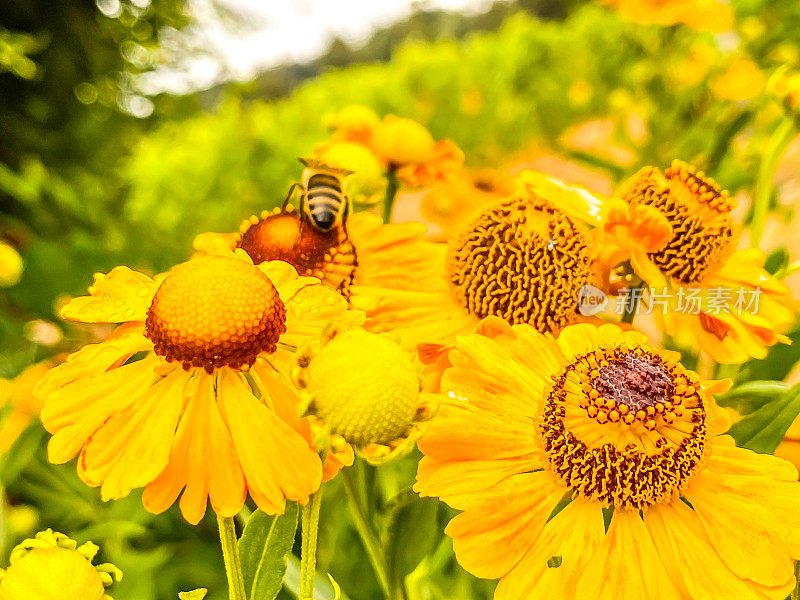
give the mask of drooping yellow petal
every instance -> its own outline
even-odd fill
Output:
[[[49,370],[34,389],[34,394],[40,398],[46,399],[48,395],[75,381],[101,373],[115,366],[119,366],[137,352],[152,349],[152,343],[144,337],[142,324],[137,323],[121,325],[102,343],[88,345],[69,355],[63,363]]]
[[[712,467],[704,469],[693,482],[686,494],[702,524],[712,544],[729,569],[742,579],[748,579],[765,586],[788,586],[794,581],[793,557],[800,556],[800,541],[794,537],[800,526],[800,483],[777,481],[768,477],[748,475],[715,474]]]
[[[731,283],[735,283],[748,288],[760,288],[767,293],[779,295],[790,295],[790,290],[783,282],[767,272],[764,267],[766,256],[759,248],[747,248],[735,251],[715,274],[713,279]]]
[[[653,544],[638,511],[618,510],[613,513],[609,529],[601,544],[583,571],[577,585],[575,598],[591,598],[597,600],[675,600],[682,598],[669,577]]]
[[[47,396],[45,406],[41,414],[42,423],[53,435],[48,445],[48,456],[50,461],[59,464],[66,462],[75,456],[90,436],[112,415],[125,410],[147,393],[154,380],[152,369],[153,360],[144,360],[107,371],[101,371],[97,375],[78,380],[55,391]]]
[[[305,503],[310,495],[316,491],[321,483],[322,465],[318,456],[309,446],[305,438],[282,420],[261,401],[254,397],[250,389],[237,373],[225,370],[219,373],[217,388],[217,398],[221,405],[252,497],[261,509],[272,514],[284,512],[286,499]]]
[[[454,461],[444,461],[423,457],[418,464],[417,480],[413,489],[421,496],[437,497],[453,508],[463,510],[478,503],[483,493],[508,477],[541,468],[541,454],[535,454],[527,460],[513,459],[506,459]]]
[[[575,598],[575,590],[581,574],[605,536],[601,504],[576,498],[547,523],[531,548],[510,572],[500,581],[495,592],[494,600],[519,600],[523,598]]]
[[[148,484],[159,475],[167,465],[172,441],[184,401],[184,389],[188,376],[184,371],[174,371],[159,382],[138,402],[111,416],[87,441],[79,459],[78,472],[82,479],[90,485],[102,485],[101,493],[104,500],[124,497],[133,489]]]
[[[281,336],[280,343],[285,346],[299,347],[318,337],[323,328],[335,323],[345,328],[360,325],[364,320],[364,313],[358,310],[348,310],[348,303],[341,295],[330,289],[321,285],[314,278],[297,278],[292,285],[277,287],[286,307],[286,332]],[[315,285],[298,284],[304,280],[311,280]]]
[[[481,495],[477,503],[453,519],[444,531],[453,538],[454,550],[460,564],[474,575],[484,578],[499,578],[509,572],[532,546],[556,505],[564,494],[564,488],[545,470],[513,475]]]
[[[535,428],[531,418],[523,416],[511,420],[488,410],[477,407],[457,399],[443,400],[435,419],[427,427],[425,433],[419,441],[420,448],[427,456],[443,460],[478,460],[519,458],[528,457],[539,450],[535,441]]]
[[[740,578],[725,565],[708,536],[699,517],[693,510],[680,501],[667,505],[654,505],[644,512],[644,520],[655,547],[675,585],[684,597],[696,600],[717,600],[721,598],[733,598],[744,600],[763,600],[767,598],[784,599],[793,585],[793,580],[789,585],[778,588],[768,588]]]
[[[117,266],[107,274],[96,273],[93,285],[89,289],[89,295],[73,299],[60,310],[62,318],[90,323],[97,322],[118,323],[145,320],[147,311],[157,288],[157,282],[150,277],[124,266]]]
[[[155,513],[161,513],[174,503],[183,488],[180,504],[182,513],[188,522],[196,525],[204,516],[209,498],[216,513],[225,517],[232,517],[240,511],[246,495],[244,477],[228,430],[222,420],[213,395],[214,378],[202,372],[197,374],[197,379],[192,396],[188,400],[174,439],[168,466],[154,481],[147,485],[143,497],[144,507]]]
[[[484,335],[456,336],[456,351],[451,351],[449,357],[453,366],[443,378],[442,385],[443,392],[453,391],[455,396],[469,395],[464,390],[470,389],[491,391],[493,395],[503,395],[508,397],[502,406],[505,410],[533,416],[550,381],[550,375],[558,370],[563,363],[563,356],[551,338],[528,327],[509,326],[501,343],[486,335],[485,329],[486,321],[500,321],[491,317],[479,324],[484,327]],[[502,331],[498,328],[489,335]]]

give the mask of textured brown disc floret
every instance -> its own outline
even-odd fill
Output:
[[[648,205],[654,207],[666,217],[673,230],[673,237],[662,250],[649,255],[664,274],[685,285],[698,283],[722,263],[732,249],[733,223],[729,214],[734,205],[727,192],[720,189],[714,180],[685,163],[676,160],[663,173],[655,167],[645,167],[623,184],[620,194],[631,206]]]
[[[154,344],[156,353],[171,361],[180,361],[184,368],[203,367],[210,373],[216,368],[226,366],[236,369],[248,369],[260,353],[273,353],[280,336],[286,331],[286,311],[275,287],[262,271],[248,262],[236,258],[215,256],[204,256],[181,264],[173,268],[157,290],[147,314],[146,335]]]
[[[500,317],[513,324],[528,323],[541,332],[556,332],[574,320],[582,287],[589,282],[591,275],[591,259],[586,233],[566,215],[538,196],[504,198],[486,208],[452,244],[448,259],[450,278],[458,293],[459,300],[470,313],[482,318],[492,315]]]
[[[324,233],[303,220],[292,207],[288,207],[285,211],[263,212],[260,218],[254,216],[242,223],[240,239],[237,246],[245,250],[256,264],[271,260],[282,260],[293,265],[300,275],[316,277],[346,297],[349,297],[349,289],[354,277],[357,264],[356,250],[341,227],[336,227]]]
[[[569,487],[586,498],[598,500],[609,506],[639,509],[656,503],[675,499],[702,462],[707,438],[706,398],[695,374],[686,370],[678,363],[665,359],[652,349],[625,345],[598,349],[577,357],[557,376],[546,402],[541,421],[541,433],[551,469]]]

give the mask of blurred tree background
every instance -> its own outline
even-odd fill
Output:
[[[481,14],[460,14],[418,6],[407,19],[376,31],[359,45],[334,38],[325,53],[310,62],[272,67],[247,82],[225,81],[181,95],[142,92],[140,75],[159,69],[170,52],[164,43],[192,21],[184,0],[17,0],[0,4],[0,239],[20,253],[25,267],[19,283],[0,289],[0,377],[13,377],[26,366],[104,332],[69,327],[55,317],[61,296],[82,293],[95,273],[123,263],[154,274],[190,256],[193,236],[205,231],[234,231],[242,219],[278,204],[299,172],[295,157],[307,155],[327,134],[325,119],[346,105],[363,104],[381,114],[394,113],[421,121],[438,139],[451,138],[464,150],[469,166],[507,168],[511,163],[562,168],[564,164],[605,191],[643,164],[666,165],[674,156],[696,162],[742,199],[744,212],[776,125],[797,107],[797,98],[774,83],[800,66],[800,4],[792,0],[735,0],[736,30],[718,35],[679,25],[661,27],[630,22],[611,9],[586,0],[525,0],[495,3]],[[48,467],[43,448],[45,434],[38,425],[27,430],[0,466],[7,497],[4,552],[39,526],[66,528],[80,541],[93,538],[126,573],[116,600],[175,598],[178,590],[218,584],[223,578],[213,518],[192,529],[173,511],[158,519],[142,511],[139,495],[106,506],[74,476],[74,466]],[[493,583],[477,582],[459,570],[441,533],[447,510],[423,504],[397,508],[414,511],[413,523],[425,522],[418,544],[430,551],[415,577],[427,581],[431,573],[447,574],[428,597],[490,597]],[[332,570],[353,600],[376,598],[372,581],[362,580],[367,561],[348,518],[323,521],[320,568]],[[413,459],[378,480],[368,471],[362,475],[387,498],[413,481]],[[794,227],[790,182],[772,200],[771,227]],[[767,361],[763,378],[782,378]],[[794,351],[779,362],[790,366],[798,359]],[[776,270],[786,261],[779,252],[772,259]]]

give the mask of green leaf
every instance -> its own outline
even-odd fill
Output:
[[[800,384],[797,384],[780,395],[776,400],[765,405],[732,426],[729,432],[736,441],[737,445],[762,453],[772,453],[782,440],[786,432],[800,412]]]
[[[744,383],[723,394],[716,395],[715,399],[720,406],[735,408],[740,415],[747,415],[775,400],[780,397],[789,389],[789,385],[781,381],[765,380],[767,381],[752,381]]]
[[[42,441],[45,436],[45,429],[37,422],[26,428],[14,442],[8,452],[5,453],[0,460],[0,483],[7,486],[15,481],[34,458],[38,449],[42,446]]]
[[[785,248],[778,248],[769,254],[766,258],[764,268],[772,275],[784,270],[788,266],[790,258],[789,253]]]
[[[195,590],[186,592],[178,592],[179,600],[203,600],[207,594],[208,589],[204,588],[200,588]]]
[[[439,537],[438,516],[439,503],[431,498],[420,498],[408,487],[399,493],[387,504],[387,518],[382,536],[391,585],[400,585],[404,577],[413,571],[418,565],[434,548]]]
[[[287,501],[285,514],[274,516],[268,515],[259,510],[255,511],[248,520],[238,544],[246,592],[249,600],[273,600],[280,590],[287,567],[287,560],[294,542],[299,510],[297,503]]]

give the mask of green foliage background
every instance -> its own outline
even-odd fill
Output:
[[[438,138],[451,138],[465,151],[469,165],[497,165],[532,143],[604,171],[617,182],[643,164],[664,165],[677,156],[697,163],[733,192],[752,191],[767,141],[785,114],[779,98],[767,94],[745,102],[719,100],[708,86],[739,55],[750,57],[769,77],[777,68],[795,70],[800,62],[800,5],[793,0],[736,0],[737,32],[717,37],[684,27],[639,26],[592,2],[498,4],[484,21],[431,13],[380,33],[365,51],[334,44],[323,60],[270,73],[247,84],[233,84],[184,97],[154,97],[154,115],[140,120],[120,110],[117,101],[133,94],[132,76],[152,66],[125,61],[125,47],[156,48],[158,28],[185,24],[184,7],[174,0],[155,1],[146,10],[125,2],[118,18],[106,18],[91,1],[4,3],[0,17],[0,234],[18,248],[26,264],[21,283],[0,291],[0,376],[12,377],[28,364],[87,339],[87,331],[60,324],[66,335],[57,347],[40,347],[26,335],[25,323],[38,318],[57,323],[55,304],[60,295],[82,293],[94,273],[122,263],[154,273],[188,257],[196,233],[235,230],[242,219],[278,204],[298,172],[296,161],[326,137],[324,117],[349,104],[365,104],[381,114],[392,113],[420,120]],[[213,515],[194,528],[185,524],[175,509],[159,517],[143,511],[138,493],[108,505],[76,479],[74,465],[48,466],[44,450],[46,435],[38,424],[29,428],[3,460],[0,474],[4,488],[4,555],[20,539],[49,526],[102,545],[102,559],[115,562],[126,574],[112,594],[119,600],[176,599],[178,591],[206,586],[212,599],[224,598],[224,577]],[[446,507],[408,495],[418,455],[379,471],[359,464],[356,474],[365,509],[383,516],[371,525],[387,544],[389,561],[414,598],[490,598],[494,583],[475,580],[459,568],[442,530],[451,513]],[[330,571],[352,600],[378,598],[380,592],[346,506],[343,484],[338,480],[325,489],[319,571]],[[612,119],[614,143],[630,151],[633,160],[621,166],[604,155],[566,148],[562,136],[570,127],[593,118]],[[767,360],[750,362],[739,374],[750,379],[783,379],[798,358],[797,345],[776,349]],[[643,118],[648,134],[644,141],[631,138],[626,123],[632,112]],[[694,82],[685,82],[698,52],[711,58]],[[296,85],[297,77],[316,75]]]

